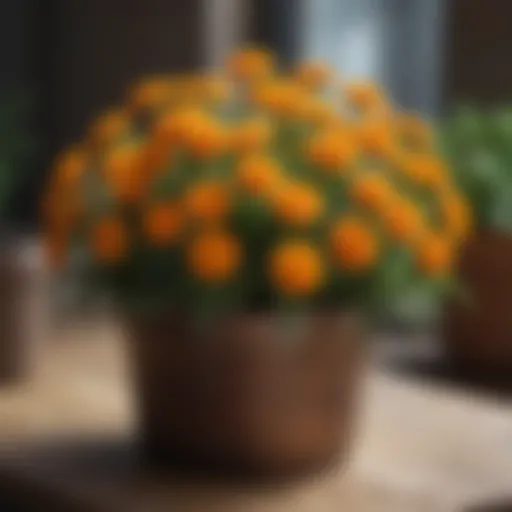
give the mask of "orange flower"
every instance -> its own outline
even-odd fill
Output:
[[[55,186],[65,188],[76,185],[86,170],[88,157],[87,153],[79,146],[72,146],[58,156],[55,164],[53,177]]]
[[[200,234],[196,237],[188,248],[188,264],[193,275],[203,281],[210,282],[221,282],[231,278],[240,266],[242,258],[242,249],[237,239],[229,233],[218,231]]]
[[[210,76],[199,77],[199,88],[201,92],[201,96],[207,101],[217,102],[227,100],[231,92],[231,88],[227,80],[220,76]]]
[[[148,239],[157,245],[165,245],[174,243],[181,233],[183,225],[183,215],[181,210],[175,204],[169,203],[161,203],[151,207],[145,212],[143,220],[143,229]]]
[[[270,257],[269,270],[271,282],[278,292],[291,297],[304,297],[312,294],[319,290],[323,283],[325,278],[325,271],[322,259],[318,251],[306,241],[297,240],[285,242],[278,246],[271,252]]]
[[[198,122],[194,128],[187,134],[187,146],[196,157],[203,159],[207,159],[214,158],[226,151],[229,142],[228,135],[226,128],[212,119],[206,118],[202,122]]]
[[[92,125],[89,132],[89,137],[91,142],[94,146],[102,148],[116,141],[120,135],[126,132],[130,124],[130,118],[127,112],[124,109],[119,108],[115,109],[111,109],[100,116]]]
[[[217,222],[225,218],[229,211],[231,206],[231,200],[229,191],[225,184],[212,181],[204,181],[190,187],[185,196],[185,208],[187,213],[192,219],[209,222]]]
[[[398,144],[389,125],[381,120],[369,119],[371,120],[363,120],[359,125],[355,127],[358,141],[363,149],[377,156],[384,157],[388,157],[393,154]]]
[[[345,132],[331,129],[313,137],[309,142],[306,149],[308,158],[312,163],[325,170],[338,172],[342,170],[353,163],[357,155],[357,147],[349,132]]]
[[[146,110],[149,109],[160,108],[166,105],[171,98],[172,83],[168,77],[164,76],[154,76],[142,80],[133,87],[129,93],[128,103],[130,108],[134,111]]]
[[[303,100],[303,105],[300,114],[306,120],[321,126],[332,126],[341,123],[341,118],[338,112],[334,109],[332,105],[324,100],[316,97],[306,97]]]
[[[305,92],[299,84],[285,79],[280,79],[267,82],[261,84],[255,89],[254,98],[257,105],[275,114],[283,116],[298,116],[302,115],[307,104]]]
[[[228,61],[227,66],[230,73],[236,78],[240,80],[252,80],[264,78],[270,75],[274,68],[274,60],[272,55],[267,51],[257,48],[247,48],[233,54]]]
[[[196,134],[206,122],[207,116],[203,111],[195,107],[185,107],[178,110],[168,110],[157,122],[154,131],[154,137],[163,142],[172,143],[184,143],[189,141],[194,138]]]
[[[426,186],[432,189],[437,189],[447,184],[448,180],[448,172],[443,161],[436,156],[432,155],[416,154],[411,154],[406,159],[402,168],[403,172],[411,179],[418,184]]]
[[[293,183],[284,183],[278,187],[272,194],[271,198],[277,215],[281,220],[291,225],[306,227],[316,222],[324,212],[324,202],[322,196],[311,186],[305,184]]]
[[[472,223],[472,218],[470,209],[468,203],[460,196],[454,192],[446,192],[441,197],[441,208],[448,232],[459,242],[466,239],[470,231]]]
[[[126,254],[128,243],[128,239],[126,229],[122,221],[116,217],[108,217],[101,220],[93,229],[91,236],[91,241],[92,251],[95,257],[100,263],[111,264],[118,262],[123,259]]]
[[[428,275],[436,276],[446,274],[451,268],[454,254],[450,245],[442,236],[431,233],[423,237],[418,248],[417,257],[417,261],[420,269]]]
[[[344,90],[345,96],[350,103],[359,108],[365,110],[371,110],[382,107],[386,104],[382,91],[375,84],[367,82],[361,82],[357,83],[352,83],[347,85]]]
[[[393,189],[387,180],[383,177],[377,174],[365,174],[356,178],[351,187],[350,194],[355,200],[364,205],[380,212],[384,211],[396,197]]]
[[[272,159],[266,156],[257,154],[245,156],[241,161],[238,167],[238,179],[243,187],[250,192],[257,195],[268,192],[274,188],[279,182],[282,177],[279,165]]]
[[[296,75],[299,82],[306,87],[311,89],[315,89],[326,84],[333,72],[325,64],[318,62],[308,62],[302,64],[297,70]]]
[[[270,123],[267,120],[258,118],[259,119],[251,119],[242,123],[242,124],[235,128],[232,139],[233,147],[237,150],[243,152],[250,152],[260,150],[268,143],[272,135],[272,131]]]
[[[109,188],[116,198],[121,201],[132,202],[139,200],[145,191],[144,182],[141,170],[141,148],[135,144],[126,144],[115,148],[107,155],[103,168]]]
[[[384,222],[387,229],[396,240],[407,243],[410,243],[421,237],[424,227],[425,220],[420,212],[411,202],[404,200],[398,200],[389,204],[389,208],[382,212]]]
[[[141,174],[149,179],[150,178],[161,171],[170,169],[172,159],[172,151],[171,147],[168,143],[161,141],[156,138],[151,138],[146,141],[141,149],[139,160]]]
[[[341,267],[353,271],[363,271],[373,267],[377,263],[379,249],[376,237],[363,221],[355,217],[348,217],[339,219],[333,226],[331,234],[331,242],[334,253]]]
[[[429,147],[432,145],[434,137],[432,127],[424,120],[417,116],[409,114],[403,114],[399,117],[397,122],[400,134],[404,137],[405,141],[415,146],[419,146],[420,148]]]

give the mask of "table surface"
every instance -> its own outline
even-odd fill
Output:
[[[348,467],[299,484],[273,489],[249,489],[174,478],[150,477],[139,469],[133,449],[133,417],[121,333],[112,322],[62,328],[47,345],[32,378],[21,386],[0,389],[0,493],[8,493],[13,500],[35,502],[39,510],[130,511],[157,511],[288,512],[326,512],[343,510],[349,512],[456,512],[473,503],[512,493],[512,403],[431,382],[420,381],[393,374],[372,363],[368,376],[358,438]]]

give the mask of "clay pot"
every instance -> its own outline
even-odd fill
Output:
[[[0,241],[0,384],[11,384],[23,380],[29,376],[35,362],[41,339],[44,335],[45,307],[45,297],[44,293],[45,279],[41,250],[36,241],[28,239],[2,237]]]
[[[462,253],[458,269],[460,278],[469,291],[468,301],[454,301],[447,306],[443,323],[444,343],[448,358],[455,365],[476,375],[486,375],[498,377],[512,372],[512,236],[489,231],[485,231],[474,236],[469,242]]]
[[[194,469],[260,476],[292,476],[322,468],[346,454],[353,427],[361,369],[361,329],[356,317],[333,315],[316,315],[306,320],[297,335],[287,332],[273,315],[240,315],[220,321],[203,335],[195,335],[189,320],[177,316],[131,320],[130,336],[141,425],[144,453],[152,463],[167,467],[186,464]]]

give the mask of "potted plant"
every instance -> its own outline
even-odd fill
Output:
[[[232,56],[224,74],[151,78],[131,89],[125,106],[100,116],[79,145],[61,154],[48,189],[47,204],[53,205],[46,220],[49,254],[57,268],[70,260],[81,265],[86,281],[111,291],[122,312],[133,357],[145,453],[164,464],[184,460],[267,474],[286,474],[322,466],[344,452],[350,437],[360,375],[363,327],[370,314],[420,288],[436,294],[450,288],[451,262],[467,226],[450,222],[441,207],[442,200],[458,206],[462,201],[434,147],[429,126],[420,119],[394,110],[377,87],[369,83],[339,84],[322,65],[307,63],[288,73],[279,73],[269,52],[250,48]]]
[[[443,131],[443,144],[457,179],[469,198],[475,212],[475,229],[461,253],[458,269],[460,280],[466,285],[468,301],[451,301],[446,311],[444,326],[444,340],[449,359],[461,369],[479,377],[501,378],[509,374],[512,367],[512,328],[509,308],[512,298],[512,200],[512,177],[509,169],[512,164],[512,110],[501,108],[487,111],[469,106],[462,106],[446,120]]]
[[[34,307],[36,276],[39,270],[37,253],[32,244],[28,244],[15,228],[12,213],[14,198],[30,164],[30,159],[33,154],[33,139],[28,128],[29,101],[23,95],[4,93],[0,99],[0,280],[1,284],[0,303],[0,327],[2,334],[0,338],[0,382],[4,384],[13,382],[25,376],[28,370],[35,338],[34,322],[38,322],[32,314]]]

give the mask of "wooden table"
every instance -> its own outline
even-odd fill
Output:
[[[143,473],[138,464],[133,439],[134,424],[120,332],[111,322],[63,329],[47,348],[32,380],[20,387],[0,390],[0,495],[38,511],[137,511],[302,512],[461,512],[471,503],[512,492],[512,404],[395,376],[373,366],[369,374],[359,438],[347,471],[331,473],[307,482],[279,489],[245,489],[210,483],[152,476]]]

